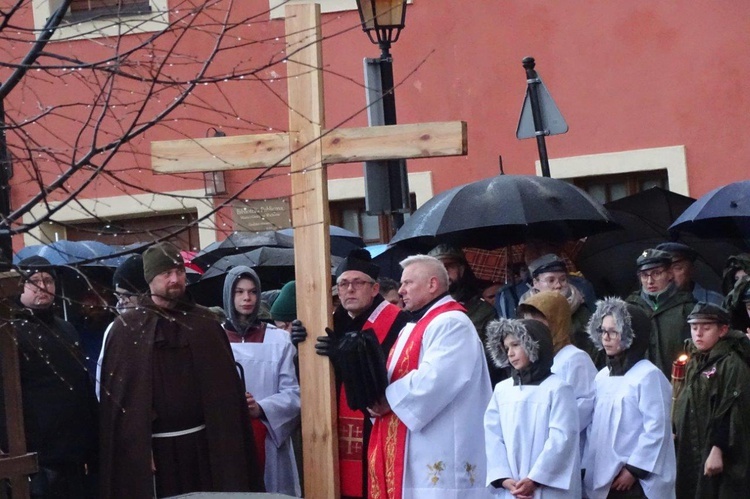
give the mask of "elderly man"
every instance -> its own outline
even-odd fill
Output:
[[[449,280],[444,266],[438,259],[423,255],[415,255],[401,262],[403,269],[400,292],[407,310],[412,313],[412,321],[401,331],[388,361],[389,384],[383,399],[369,410],[375,421],[369,448],[369,498],[381,498],[398,496],[418,498],[457,498],[466,499],[490,497],[490,491],[485,487],[486,469],[484,446],[483,414],[492,395],[483,348],[473,325],[460,306],[448,293]]]
[[[408,321],[408,315],[397,306],[385,300],[380,294],[377,280],[380,270],[371,260],[369,253],[365,250],[354,250],[339,265],[336,270],[336,279],[340,304],[334,311],[332,336],[318,338],[316,349],[320,355],[330,356],[338,370],[336,359],[336,345],[346,332],[371,329],[375,333],[386,357],[387,357],[400,331]],[[339,454],[340,464],[341,494],[345,497],[368,497],[366,489],[367,480],[366,453],[370,436],[371,424],[369,417],[349,407],[341,381],[337,379],[338,407],[338,426],[340,447]]]
[[[571,324],[570,337],[573,344],[578,348],[588,353],[593,360],[597,360],[597,352],[586,332],[586,327],[592,312],[588,307],[583,294],[578,287],[570,282],[566,264],[561,258],[554,254],[546,254],[529,263],[529,272],[532,279],[532,288],[519,298],[521,304],[525,303],[528,299],[540,292],[547,291],[557,292],[563,295],[566,299],[570,308],[571,318]]]
[[[31,476],[30,489],[32,498],[83,498],[94,497],[87,471],[94,472],[97,448],[96,439],[96,401],[88,373],[85,369],[77,332],[72,325],[56,316],[53,309],[56,290],[55,274],[47,260],[39,255],[22,260],[19,265],[24,278],[23,290],[18,302],[19,310],[12,319],[17,335],[26,442],[28,450],[38,454],[39,471]],[[0,389],[0,448],[7,453],[8,449],[4,396]]]
[[[674,277],[674,282],[678,289],[691,293],[696,301],[701,301],[715,304],[720,306],[724,298],[720,293],[705,288],[695,281],[695,262],[698,256],[697,252],[685,244],[674,242],[661,243],[655,248],[659,250],[665,251],[671,255],[671,264],[670,268]]]
[[[127,311],[116,320],[110,331],[102,368],[101,413],[101,498],[124,498],[161,497],[200,491],[244,491],[263,490],[262,473],[254,457],[254,446],[245,397],[225,333],[210,311],[194,303],[186,293],[186,280],[184,263],[178,249],[169,243],[159,243],[147,249],[143,256],[143,272],[151,293],[140,300],[138,307]]]
[[[647,249],[637,259],[637,274],[641,284],[641,289],[631,294],[626,301],[643,309],[651,321],[652,327],[647,357],[653,363],[669,378],[673,361],[680,355],[684,341],[690,337],[690,330],[686,320],[696,302],[691,294],[677,288],[671,268],[672,259],[669,253],[655,249]]]

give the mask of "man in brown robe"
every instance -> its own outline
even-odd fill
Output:
[[[101,498],[123,499],[161,497],[200,491],[263,491],[263,472],[254,459],[254,446],[244,393],[226,336],[210,311],[195,304],[185,292],[186,281],[184,263],[178,249],[169,243],[160,243],[149,248],[143,255],[144,276],[149,284],[150,294],[141,300],[138,307],[127,311],[117,319],[112,327],[103,360],[101,387]]]

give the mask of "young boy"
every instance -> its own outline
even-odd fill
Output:
[[[702,499],[746,497],[750,486],[750,391],[750,368],[748,364],[748,340],[742,333],[729,329],[730,316],[726,309],[700,301],[687,318],[691,328],[692,344],[688,347],[690,358],[686,367],[685,385],[675,404],[674,419],[677,453],[677,495],[681,498],[693,497]]]
[[[487,465],[487,483],[500,490],[500,497],[529,498],[533,497],[552,498],[581,498],[578,413],[572,388],[550,371],[553,361],[552,339],[549,329],[540,321],[499,319],[488,324],[488,349],[497,367],[511,366],[511,378],[497,384],[484,418]]]
[[[606,352],[608,364],[596,376],[596,401],[592,423],[588,430],[583,462],[586,472],[584,478],[585,497],[592,499],[620,499],[629,498],[667,499],[675,497],[675,465],[674,448],[669,421],[671,393],[669,383],[663,373],[645,357],[650,341],[651,323],[645,312],[638,307],[617,298],[608,298],[597,303],[597,308],[588,325],[588,331],[591,339],[597,348]]]

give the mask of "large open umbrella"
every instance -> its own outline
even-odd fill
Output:
[[[289,248],[293,247],[293,238],[287,235],[281,234],[277,231],[264,231],[251,233],[236,232],[230,235],[225,240],[214,242],[199,252],[193,257],[192,262],[206,269],[222,257],[247,252],[262,247],[284,247]]]
[[[688,232],[706,238],[717,237],[743,239],[750,242],[750,180],[745,180],[728,184],[715,189],[702,196],[689,207],[675,220],[669,229],[674,233]]]
[[[83,262],[95,264],[101,262],[107,266],[111,266],[112,262],[105,258],[115,252],[116,248],[97,241],[76,241],[60,240],[52,243],[46,244],[33,245],[22,248],[13,258],[13,263],[17,264],[22,260],[31,256],[40,256],[45,258],[53,265],[57,266],[74,265]]]
[[[605,206],[621,228],[588,237],[575,259],[575,264],[593,284],[598,296],[625,296],[637,288],[636,259],[646,249],[668,241],[677,241],[692,247],[699,255],[696,265],[696,280],[710,289],[720,289],[721,275],[727,256],[741,251],[737,241],[726,239],[701,239],[689,234],[682,234],[678,237],[671,235],[668,229],[671,223],[695,201],[691,198],[657,187],[606,204]]]
[[[552,178],[521,175],[501,175],[457,187],[439,194],[428,201],[411,216],[390,243],[414,246],[431,247],[438,243],[449,243],[459,246],[491,249],[535,239],[558,241],[575,239],[617,227],[604,207],[582,190],[567,182]]]
[[[338,226],[330,225],[330,249],[331,255],[341,257],[346,257],[352,250],[366,247],[362,237],[348,230]],[[279,230],[278,233],[289,237],[293,237],[294,229],[289,228]]]

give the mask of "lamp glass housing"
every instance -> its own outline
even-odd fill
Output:
[[[357,0],[357,4],[362,24],[363,29],[368,35],[373,43],[377,43],[381,45],[385,44],[389,45],[397,40],[401,30],[405,24],[406,4],[408,0]]]

